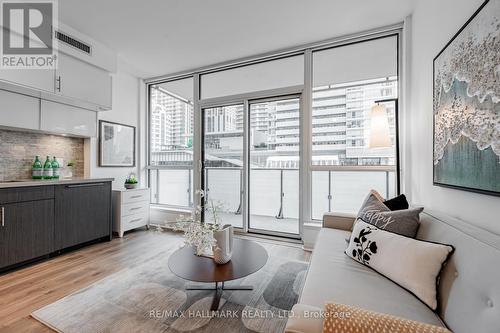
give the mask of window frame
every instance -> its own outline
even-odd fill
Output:
[[[400,140],[399,136],[400,130],[399,112],[403,92],[401,65],[402,59],[402,29],[396,29],[395,31],[384,33],[366,38],[356,39],[349,42],[334,45],[317,47],[309,49],[310,55],[306,61],[305,90],[312,92],[306,101],[307,104],[305,110],[310,114],[306,115],[310,122],[305,124],[308,128],[309,132],[304,141],[309,142],[301,148],[306,149],[306,145],[310,147],[307,151],[307,164],[308,174],[303,176],[307,181],[307,198],[302,201],[307,218],[306,223],[318,224],[322,221],[313,218],[312,203],[313,190],[312,185],[312,172],[325,171],[330,173],[334,171],[377,171],[386,172],[386,184],[387,192],[389,192],[389,173],[394,171],[396,188],[394,193],[398,196],[401,192],[401,183]],[[320,52],[322,51],[385,38],[396,37],[396,62],[397,98],[392,99],[395,103],[395,166],[344,166],[314,165],[312,149],[313,141],[313,123],[312,125],[313,113],[313,56],[314,52]]]
[[[211,105],[219,104],[221,100],[231,103],[237,101],[254,99],[259,96],[259,92],[201,100],[200,87],[200,75],[265,62],[302,54],[304,55],[304,82],[302,93],[302,99],[300,123],[300,180],[302,184],[300,203],[301,207],[300,218],[300,224],[301,236],[303,236],[303,226],[311,224],[317,226],[320,221],[312,219],[312,187],[311,180],[313,171],[325,171],[340,168],[344,170],[360,170],[364,171],[379,170],[387,171],[388,166],[331,166],[313,165],[312,152],[313,137],[312,132],[312,101],[313,85],[312,58],[313,52],[393,36],[397,37],[397,81],[398,97],[396,101],[396,166],[389,169],[395,173],[397,189],[395,193],[399,194],[401,188],[404,184],[401,179],[402,167],[401,144],[400,135],[402,127],[401,119],[405,114],[401,114],[402,108],[405,103],[405,87],[406,77],[403,70],[403,38],[407,33],[403,31],[404,23],[396,24],[354,34],[326,40],[286,49],[279,50],[255,56],[243,58],[177,73],[150,78],[145,80],[146,85],[147,134],[147,180],[150,185],[149,169],[154,168],[150,165],[151,160],[150,145],[151,135],[149,126],[151,121],[150,99],[150,89],[151,85],[192,77],[194,82],[193,116],[194,120],[193,129],[193,189],[202,188],[201,165],[201,134],[202,130],[201,109]],[[193,208],[200,204],[199,197],[193,196]],[[182,209],[187,207],[171,207],[160,205],[166,208]]]
[[[193,191],[190,191],[190,199],[188,200],[191,204],[191,206],[185,206],[164,204],[158,203],[157,193],[152,193],[150,200],[150,204],[156,207],[174,210],[177,211],[184,211],[189,212],[193,210],[195,206],[195,197],[194,192],[196,188],[194,180],[196,175],[194,171],[195,167],[194,144],[194,139],[196,128],[193,120],[193,159],[192,166],[165,166],[151,165],[152,157],[151,143],[152,143],[151,127],[152,115],[152,109],[151,97],[152,89],[157,89],[153,86],[165,83],[191,78],[195,81],[194,75],[186,75],[168,79],[154,83],[146,83],[146,99],[147,121],[146,127],[147,133],[147,145],[146,150],[147,154],[146,181],[151,190],[153,187],[151,182],[153,178],[151,174],[153,171],[157,173],[155,186],[157,190],[159,186],[159,173],[163,170],[192,170],[192,175],[188,176],[192,179],[193,185]],[[196,110],[195,100],[197,95],[193,95],[193,118]]]

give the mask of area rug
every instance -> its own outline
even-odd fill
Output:
[[[259,271],[245,278],[225,283],[226,286],[243,285],[253,285],[254,291],[223,291],[219,312],[210,312],[213,291],[188,291],[184,288],[191,283],[175,276],[169,269],[167,264],[169,253],[157,256],[138,266],[118,272],[86,288],[61,299],[32,313],[33,317],[58,332],[65,333],[102,333],[159,332],[165,333],[186,332],[258,332],[262,333],[275,332],[282,332],[286,323],[288,312],[297,301],[304,282],[308,264],[300,261],[295,261],[270,255],[267,264]]]

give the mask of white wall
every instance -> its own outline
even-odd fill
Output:
[[[432,89],[433,81],[432,67],[433,59],[437,54],[483,2],[483,0],[420,0],[415,2],[415,8],[412,19],[411,54],[410,100],[409,121],[410,126],[409,149],[411,166],[409,176],[410,193],[412,203],[422,205],[426,208],[441,212],[500,234],[500,198],[481,194],[433,186],[432,169],[432,116],[433,112],[432,103],[433,94]]]
[[[144,85],[140,79],[121,68],[119,63],[117,74],[113,74],[113,84],[112,99],[113,105],[112,110],[99,112],[98,119],[130,125],[136,127],[136,167],[98,167],[98,138],[93,138],[86,140],[86,158],[89,162],[90,177],[109,177],[114,178],[113,187],[121,187],[128,175],[133,172],[141,181],[145,181],[144,174],[144,170],[145,162],[144,157],[145,153],[145,114]]]

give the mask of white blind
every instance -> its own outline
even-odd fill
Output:
[[[365,80],[387,77],[397,75],[397,40],[396,36],[391,36],[364,42],[313,52],[313,85],[314,87]]]
[[[201,76],[201,99],[226,96],[278,88],[300,85],[304,83],[304,55],[299,55],[286,58],[269,61],[222,71],[206,74]]]
[[[194,82],[192,77],[188,78],[172,81],[167,82],[156,85],[156,87],[160,88],[166,91],[171,94],[175,95],[191,102],[193,101],[194,87]]]

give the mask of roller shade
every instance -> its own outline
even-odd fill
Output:
[[[313,52],[313,87],[366,80],[393,76],[397,76],[397,36],[391,36],[344,46]]]
[[[194,82],[192,77],[190,78],[183,79],[171,81],[156,85],[156,87],[166,91],[171,94],[175,95],[191,102],[193,101],[194,86]]]
[[[304,81],[304,55],[294,56],[236,68],[207,74],[201,76],[201,99],[220,97],[265,90],[287,87],[291,86],[302,85]]]

